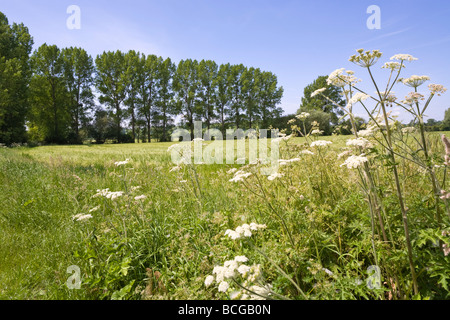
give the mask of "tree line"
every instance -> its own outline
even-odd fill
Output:
[[[118,142],[153,141],[168,141],[176,120],[193,134],[195,120],[201,120],[207,129],[216,128],[224,132],[229,128],[270,128],[284,112],[279,106],[284,90],[278,85],[276,74],[253,67],[247,67],[242,64],[218,64],[211,60],[184,59],[177,64],[170,59],[151,54],[147,55],[133,50],[124,53],[119,50],[104,52],[94,58],[80,47],[59,48],[45,43],[32,52],[33,40],[24,24],[9,24],[5,15],[0,13],[0,143],[10,144],[14,142],[39,141],[50,143],[81,143],[89,137],[100,143],[108,139]]]

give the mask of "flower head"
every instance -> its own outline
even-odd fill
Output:
[[[362,164],[368,161],[368,158],[364,156],[364,154],[359,155],[361,156],[357,156],[353,155],[347,158],[346,161],[340,166],[347,166],[348,169],[352,169],[360,167]]]
[[[366,100],[371,97],[370,96],[366,94],[360,92],[356,92],[349,101],[346,107],[349,108],[354,104],[358,102],[361,102]]]
[[[396,54],[390,58],[390,60],[407,61],[414,61],[419,59],[417,58],[416,58],[409,54]]]
[[[374,65],[382,55],[382,53],[378,50],[368,51],[364,51],[364,49],[359,49],[357,50],[358,54],[356,55],[352,55],[349,60],[349,61],[354,63],[362,67],[369,67]]]
[[[279,178],[283,176],[284,174],[276,172],[268,176],[268,180],[272,181],[273,180],[277,178]]]
[[[317,141],[313,141],[310,145],[310,147],[319,147],[326,146],[332,143],[331,141],[319,140],[315,140]]]
[[[73,216],[73,220],[80,221],[88,220],[88,219],[92,218],[92,215],[90,214],[78,214]]]
[[[325,88],[321,88],[316,90],[312,93],[311,94],[311,98],[325,91],[327,89]]]
[[[355,139],[349,139],[346,143],[347,146],[356,146],[364,148],[368,148],[372,147],[372,145],[370,141],[362,137],[359,137]]]
[[[333,85],[339,87],[343,87],[346,85],[353,85],[360,81],[360,80],[353,76],[354,72],[349,70],[347,71],[346,72],[344,68],[339,68],[341,69],[337,69],[331,73],[330,74],[327,79],[327,84],[329,85]],[[344,74],[344,70],[345,72],[347,74]]]
[[[405,66],[401,63],[393,61],[388,61],[390,62],[386,62],[381,68],[389,69],[393,71],[399,70],[403,67],[404,68]]]
[[[443,85],[435,84],[430,84],[428,87],[432,95],[437,94],[439,96],[447,91],[447,90]]]
[[[130,160],[131,159],[125,159],[127,160],[115,162],[115,165],[118,166],[126,165]]]
[[[405,98],[405,100],[401,101],[404,104],[411,105],[415,103],[417,103],[421,100],[424,100],[424,96],[421,94],[417,92],[410,92]]]
[[[414,75],[410,76],[412,77],[399,79],[402,83],[410,87],[416,88],[421,85],[425,82],[430,80],[431,79],[427,76],[423,75],[423,76]]]
[[[295,117],[298,119],[303,121],[310,116],[310,114],[306,112],[303,112],[299,114]]]

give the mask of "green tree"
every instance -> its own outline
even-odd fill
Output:
[[[441,126],[441,130],[446,131],[450,131],[450,108],[447,108],[444,115],[444,120],[442,122]]]
[[[30,84],[31,106],[30,122],[37,129],[47,142],[54,143],[65,143],[67,139],[70,117],[68,110],[66,106],[69,96],[65,86],[63,75],[63,61],[60,49],[55,45],[48,45],[44,43],[33,54],[31,58],[34,73]]]
[[[118,50],[114,52],[108,51],[97,56],[95,60],[96,68],[95,84],[98,91],[100,92],[99,101],[106,104],[110,111],[111,111],[116,124],[116,137],[118,142],[122,142],[122,132],[121,123],[124,117],[124,113],[122,108],[122,104],[126,98],[126,92],[127,85],[126,72],[125,55],[120,51]]]
[[[158,101],[156,105],[158,111],[158,115],[157,117],[161,122],[162,135],[161,136],[160,141],[167,141],[167,127],[172,121],[171,115],[173,114],[173,100],[174,96],[173,87],[173,78],[176,71],[176,65],[172,62],[170,58],[167,58],[159,64],[158,74],[159,88]]]
[[[29,107],[28,95],[31,76],[31,71],[29,57],[32,49],[33,41],[27,28],[22,24],[15,24],[9,25],[7,17],[0,11],[0,142],[8,145],[14,142],[25,142],[27,138],[25,125],[26,117]]]
[[[124,55],[125,61],[125,74],[126,98],[123,103],[128,107],[128,115],[131,117],[130,122],[132,130],[132,139],[134,143],[136,137],[136,113],[137,105],[139,104],[138,99],[139,91],[141,88],[143,73],[142,63],[140,57],[140,53],[136,53],[133,49]]]
[[[228,113],[230,121],[235,122],[236,128],[240,128],[242,118],[242,114],[244,110],[244,105],[242,89],[242,74],[245,72],[246,68],[242,63],[238,65],[233,65],[231,66],[228,78],[228,88],[230,99],[230,106],[228,109]]]
[[[186,60],[181,60],[178,65],[173,80],[173,88],[176,95],[176,106],[177,110],[182,116],[191,133],[191,139],[194,139],[194,121],[198,116],[198,106],[197,102],[199,93],[198,64],[197,60],[188,59]]]
[[[231,69],[231,65],[229,64],[224,64],[220,65],[217,75],[215,79],[215,86],[217,91],[216,94],[216,110],[218,113],[222,134],[225,137],[226,129],[225,124],[226,120],[225,115],[230,112],[228,110],[231,99],[229,87],[229,82]]]
[[[214,108],[216,97],[216,89],[215,87],[218,70],[218,66],[215,61],[209,60],[201,60],[198,65],[198,75],[200,87],[199,90],[199,105],[203,116],[206,122],[207,129],[210,129],[211,123],[215,117]]]
[[[284,90],[282,86],[278,86],[278,81],[276,75],[271,72],[263,71],[260,76],[258,97],[258,109],[260,110],[261,120],[261,127],[267,129],[270,125],[274,126],[276,119],[280,118],[283,113],[283,109],[277,106],[281,101],[283,94]]]
[[[80,130],[81,122],[86,123],[88,111],[92,109],[94,96],[92,91],[94,66],[92,57],[82,48],[70,47],[61,50],[63,74],[64,81],[69,95],[69,100],[68,104],[71,117],[71,124],[73,137],[70,142],[81,143]]]
[[[241,75],[241,92],[243,104],[243,110],[246,114],[246,118],[248,126],[248,128],[252,128],[254,121],[259,119],[259,111],[258,98],[260,87],[261,75],[261,71],[259,68],[255,68],[251,67],[244,70]]]

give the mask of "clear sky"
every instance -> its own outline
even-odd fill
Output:
[[[22,22],[29,28],[35,42],[34,49],[44,43],[55,44],[60,47],[77,46],[83,47],[94,57],[103,51],[118,50],[127,51],[131,49],[147,54],[155,54],[177,62],[182,59],[210,59],[220,63],[243,64],[275,73],[284,90],[281,106],[287,114],[296,112],[300,103],[304,87],[320,75],[327,75],[337,68],[353,69],[362,80],[361,86],[373,94],[366,71],[348,61],[349,56],[355,53],[356,48],[377,49],[384,53],[379,63],[374,66],[377,80],[384,85],[388,72],[379,67],[396,53],[409,53],[420,59],[408,64],[403,74],[406,78],[414,74],[431,76],[431,82],[444,85],[449,91],[434,101],[427,112],[428,117],[439,120],[443,119],[445,109],[450,108],[450,1],[446,0],[419,1],[415,0],[321,0],[311,1],[289,0],[130,0],[124,1],[86,0],[0,0],[0,9],[8,18],[10,22]],[[66,22],[70,15],[66,11],[69,5],[77,5],[81,10],[81,29],[67,29]],[[381,11],[380,29],[369,29],[366,23],[371,14],[366,12],[369,5],[378,5]],[[399,84],[394,91],[401,99],[410,91]],[[419,92],[428,93],[424,85]],[[409,119],[401,113],[400,119]]]

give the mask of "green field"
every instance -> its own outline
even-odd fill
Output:
[[[333,142],[330,146],[310,149],[303,138],[292,138],[281,148],[281,157],[286,160],[298,157],[302,160],[280,167],[281,177],[271,180],[260,174],[256,165],[237,165],[223,164],[183,166],[176,171],[167,150],[172,143],[21,147],[0,149],[0,299],[229,299],[243,294],[241,286],[253,289],[246,294],[269,287],[271,299],[443,299],[449,297],[448,281],[450,277],[449,259],[436,244],[438,240],[450,242],[441,236],[443,230],[448,230],[448,217],[440,224],[436,223],[434,202],[428,179],[414,164],[400,159],[398,164],[408,210],[420,295],[413,295],[406,254],[402,225],[389,165],[382,162],[383,150],[373,151],[371,166],[384,206],[385,222],[389,230],[389,244],[383,242],[376,224],[372,225],[365,195],[360,185],[358,170],[348,170],[337,156],[342,151],[349,136],[320,137]],[[244,264],[258,270],[253,278],[243,274],[229,281],[230,289],[218,288],[218,282],[205,286],[205,280],[215,267],[232,260],[237,256],[245,256],[248,261]],[[262,230],[252,230],[252,236],[233,240],[224,232],[252,222],[267,226]],[[442,166],[444,150],[437,133],[430,136],[434,162]],[[379,266],[381,285],[375,288],[367,285],[370,266]],[[72,274],[67,271],[71,265],[80,269],[80,288],[70,288]],[[229,181],[233,177],[232,168],[238,168],[254,174],[237,183]],[[94,195],[105,188],[124,192],[115,199]],[[447,174],[444,166],[435,169],[441,180]],[[73,216],[91,214],[92,218],[79,221]],[[126,165],[115,166],[115,162],[131,159]],[[299,153],[305,149],[313,151],[314,155]]]

